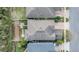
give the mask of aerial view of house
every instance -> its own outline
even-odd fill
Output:
[[[69,8],[59,7],[0,7],[0,51],[7,52],[65,52],[63,51],[69,52],[70,50],[70,44],[69,31],[70,33],[69,26]]]

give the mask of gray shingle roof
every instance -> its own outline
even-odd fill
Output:
[[[54,26],[48,26],[45,30],[47,33],[51,35],[51,34],[55,33],[55,31]]]
[[[44,31],[35,31],[37,32],[33,35],[28,37],[28,40],[55,40],[55,37],[50,37],[49,34],[48,34]]]
[[[45,7],[41,8],[43,7],[36,7],[38,8],[34,8],[27,16],[29,18],[52,18],[54,15],[54,11],[53,8],[51,12],[50,8]]]
[[[31,12],[27,13],[27,17],[30,18],[53,18],[54,15],[55,17],[55,11],[61,11],[62,8],[60,7],[34,7],[32,8],[30,7],[26,8],[31,10],[29,11]],[[28,12],[28,11],[27,10],[27,12]]]

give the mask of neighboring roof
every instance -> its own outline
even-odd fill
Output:
[[[29,18],[52,18],[54,15],[54,9],[52,8],[53,9],[46,7],[34,7],[36,8],[32,8],[32,9],[27,16]]]
[[[53,43],[29,43],[27,46],[27,51],[30,52],[55,52],[55,47]]]
[[[54,15],[55,17],[55,11],[61,11],[63,7],[28,7],[27,10],[27,17],[30,18],[53,18]]]

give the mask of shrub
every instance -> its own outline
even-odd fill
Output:
[[[27,40],[23,39],[25,38],[20,38],[22,39],[17,43],[17,47],[16,50],[17,52],[24,51],[26,49],[27,45]]]

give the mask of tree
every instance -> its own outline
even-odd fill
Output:
[[[59,16],[55,16],[54,18],[53,16],[53,20],[56,22],[64,22],[64,17]],[[66,22],[70,21],[68,20],[70,19],[66,18]]]
[[[13,25],[10,14],[10,8],[6,7],[0,7],[0,51],[12,51],[12,41],[13,37],[12,30],[12,25]]]

